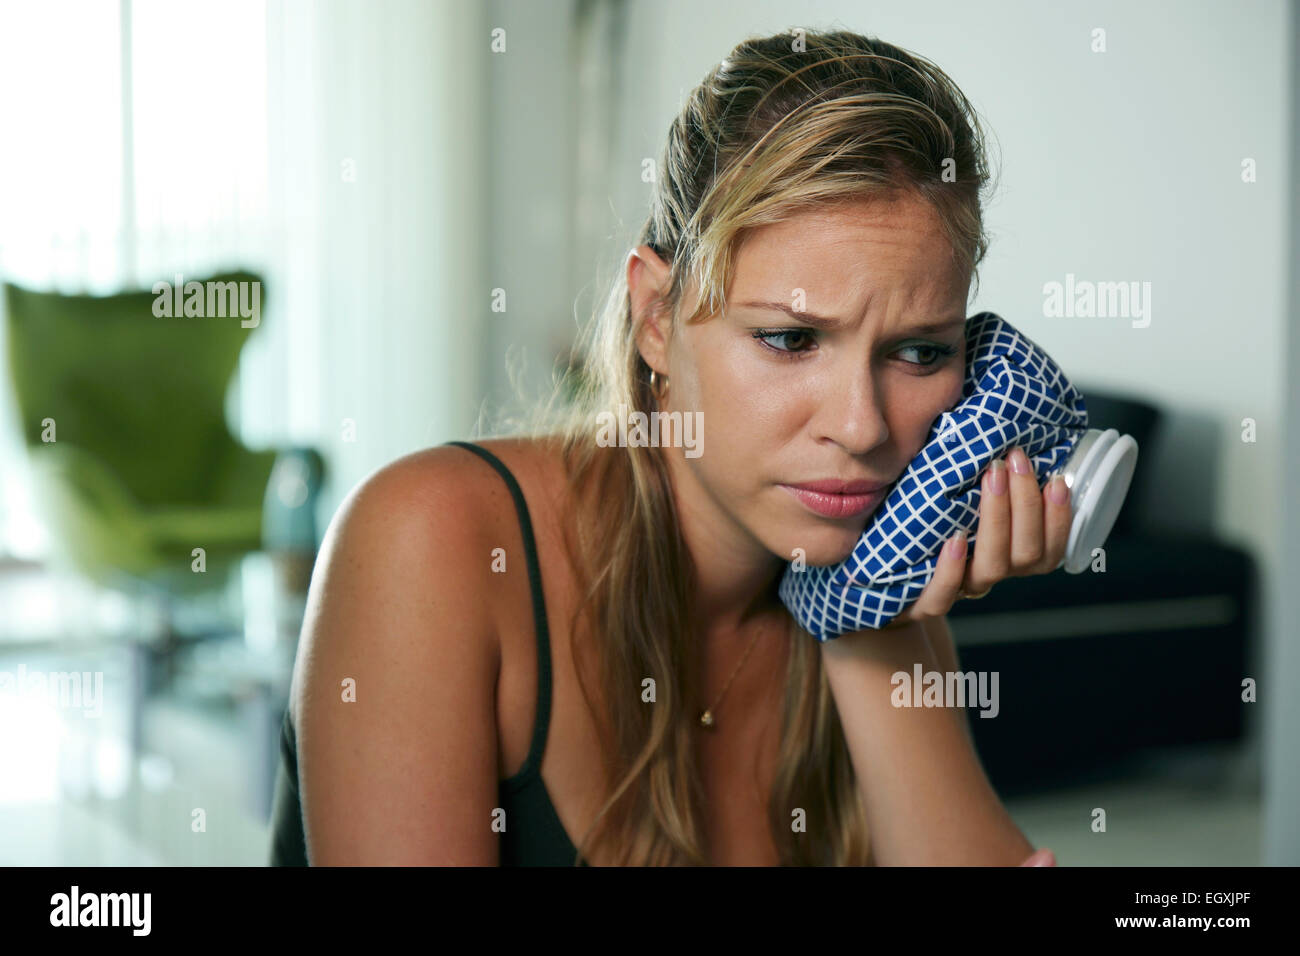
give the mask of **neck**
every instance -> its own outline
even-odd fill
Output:
[[[735,634],[764,619],[785,611],[777,591],[786,563],[721,510],[698,482],[688,466],[669,448],[666,453],[682,535],[695,569],[695,595],[694,610],[697,633],[706,638],[712,634]]]

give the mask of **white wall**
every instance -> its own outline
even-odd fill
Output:
[[[319,510],[323,527],[345,494],[371,471],[406,453],[466,435],[481,386],[479,357],[486,302],[482,266],[484,227],[483,131],[486,36],[479,6],[444,0],[388,0],[381,4],[352,0],[269,0],[268,9],[269,144],[275,221],[281,225],[268,289],[269,328],[261,349],[246,356],[240,422],[250,441],[267,444],[297,441],[313,444],[324,452],[332,472]],[[350,441],[343,421],[355,424]]]
[[[1295,865],[1300,857],[1300,717],[1300,696],[1293,691],[1300,686],[1300,641],[1296,641],[1300,615],[1300,590],[1294,586],[1300,575],[1300,503],[1296,493],[1300,485],[1295,476],[1300,475],[1300,268],[1300,180],[1294,172],[1300,159],[1300,2],[1292,0],[1285,36],[1290,38],[1289,90],[1290,98],[1286,113],[1290,122],[1291,193],[1289,198],[1290,228],[1287,261],[1289,271],[1287,336],[1279,352],[1284,367],[1285,451],[1280,464],[1280,519],[1277,532],[1282,550],[1275,600],[1272,605],[1267,670],[1271,682],[1266,711],[1264,858],[1268,865]]]
[[[1045,348],[1077,384],[1131,393],[1165,409],[1164,430],[1143,454],[1161,496],[1150,514],[1158,525],[1211,531],[1254,552],[1261,561],[1269,627],[1255,676],[1275,694],[1300,683],[1295,660],[1279,656],[1295,633],[1296,607],[1284,615],[1282,601],[1298,567],[1293,543],[1284,564],[1280,505],[1287,486],[1283,466],[1286,419],[1288,267],[1300,246],[1288,247],[1294,158],[1288,151],[1296,17],[1284,0],[1058,4],[1016,0],[979,4],[940,0],[923,5],[836,0],[700,4],[691,0],[646,0],[630,4],[630,44],[619,56],[623,85],[615,116],[605,219],[592,229],[608,237],[602,262],[577,261],[577,274],[605,280],[647,213],[648,186],[640,181],[641,160],[660,155],[666,131],[686,92],[741,39],[797,27],[850,29],[873,34],[937,61],[970,97],[991,130],[990,149],[1002,181],[986,215],[993,241],[971,311],[996,310]],[[494,218],[493,268],[527,291],[537,310],[502,325],[540,349],[568,328],[579,283],[561,281],[572,265],[544,236],[575,199],[558,193],[577,160],[570,136],[572,104],[562,98],[569,2],[519,4],[496,0],[491,15],[522,27],[526,58],[495,98],[494,129],[513,146],[493,159],[497,207],[510,209],[509,220]],[[1047,318],[1043,309],[1043,285],[1071,274],[1078,280],[1151,282],[1151,324],[1137,329],[1129,318]],[[1300,715],[1277,704],[1268,767],[1289,764],[1291,777],[1269,776],[1271,862],[1300,862],[1300,834],[1293,818],[1300,794],[1295,772]],[[1249,416],[1257,422],[1257,442],[1241,442],[1241,421]],[[1247,156],[1257,163],[1257,182],[1243,184],[1240,165]],[[1107,52],[1092,52],[1093,29],[1105,29]],[[502,388],[497,353],[490,353],[488,371]],[[1300,376],[1293,350],[1290,375]]]
[[[482,214],[489,225],[486,290],[504,290],[506,312],[488,312],[483,328],[485,373],[488,385],[482,404],[485,420],[506,407],[513,395],[506,376],[507,362],[522,375],[525,385],[539,391],[554,357],[565,345],[570,279],[575,180],[573,6],[570,0],[543,3],[493,2],[486,3],[486,31],[503,30],[504,51],[491,54],[488,63],[488,192]]]
[[[485,327],[483,429],[494,430],[502,413],[517,411],[546,390],[602,289],[596,274],[608,275],[621,251],[610,217],[617,214],[609,197],[618,190],[631,201],[623,206],[632,219],[642,215],[637,203],[645,194],[627,191],[629,181],[614,150],[625,100],[619,85],[632,82],[617,68],[627,51],[620,23],[621,7],[607,3],[579,3],[574,0],[488,0],[486,30],[504,30],[505,50],[489,57],[488,192],[485,216],[490,225],[487,255],[489,289],[504,289],[506,312],[489,314]]]

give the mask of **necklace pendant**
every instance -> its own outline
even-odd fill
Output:
[[[707,710],[701,715],[700,720],[701,724],[706,727],[712,727],[714,724],[714,719],[711,710]]]

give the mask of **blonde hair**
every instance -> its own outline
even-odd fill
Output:
[[[696,323],[724,308],[739,243],[747,230],[780,221],[794,211],[832,202],[892,198],[909,189],[934,205],[952,246],[954,266],[974,273],[986,250],[980,194],[989,179],[978,115],[953,82],[932,62],[880,40],[848,32],[801,31],[742,41],[695,88],[670,128],[640,240],[671,264],[670,289],[663,301],[674,322]],[[581,858],[598,846],[619,865],[706,865],[710,862],[702,831],[702,785],[694,757],[699,681],[692,659],[694,565],[683,542],[666,464],[656,447],[602,447],[596,440],[598,414],[621,406],[649,414],[656,406],[639,349],[623,270],[579,340],[576,362],[555,380],[548,400],[515,423],[515,434],[557,440],[565,465],[573,512],[567,547],[583,590],[572,633],[578,642],[584,617],[595,657],[600,677],[595,701],[579,668],[583,696],[601,731],[602,764],[610,776],[603,806],[577,847]],[[777,770],[768,805],[768,823],[782,865],[860,865],[872,862],[865,813],[816,640],[792,619]],[[701,304],[689,318],[679,314],[689,282],[698,283]],[[647,706],[640,694],[645,677],[656,680],[657,702]],[[805,810],[806,832],[793,832],[792,813]]]

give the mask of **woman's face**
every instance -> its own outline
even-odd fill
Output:
[[[892,484],[922,447],[937,416],[960,400],[964,376],[964,322],[970,275],[958,275],[935,211],[909,192],[899,199],[821,208],[751,232],[740,247],[726,311],[695,325],[682,325],[666,345],[656,333],[642,339],[642,353],[651,367],[670,377],[663,411],[701,412],[702,453],[693,458],[669,448],[678,480],[694,487],[678,489],[695,513],[714,512],[711,531],[737,545],[747,536],[787,562],[801,549],[808,565],[834,564],[848,555]],[[885,488],[863,502],[796,494],[789,487],[828,479],[871,482]],[[692,287],[680,315],[690,315],[699,296]],[[829,502],[839,514],[818,513]]]

